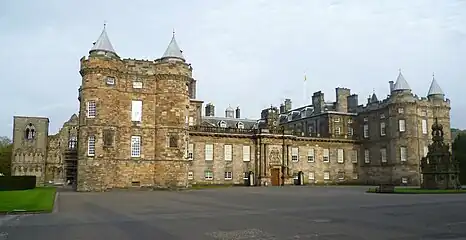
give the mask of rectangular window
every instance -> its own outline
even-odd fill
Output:
[[[338,149],[337,152],[337,162],[340,163],[344,163],[344,150],[342,149]]]
[[[309,174],[308,179],[311,180],[315,180],[315,173],[313,172],[309,172]]]
[[[224,145],[224,160],[227,161],[232,161],[232,145]]]
[[[188,174],[188,180],[193,180],[194,176],[193,171],[189,171]]]
[[[188,152],[187,156],[188,160],[193,160],[194,150],[194,145],[193,143],[189,143],[188,146]]]
[[[368,118],[366,117],[364,117],[363,120],[363,122],[368,122]]]
[[[141,136],[132,136],[131,139],[131,157],[140,157],[141,155]]]
[[[340,122],[340,118],[336,118],[335,117],[334,122]]]
[[[133,81],[133,88],[136,89],[141,89],[143,87],[143,83],[139,81]]]
[[[401,179],[401,183],[404,184],[408,184],[408,178],[406,177],[402,177]]]
[[[329,149],[323,149],[323,162],[329,162],[330,158]]]
[[[399,122],[399,131],[401,132],[405,132],[406,130],[406,123],[404,119],[400,119]]]
[[[385,119],[385,114],[381,113],[380,115],[380,119]]]
[[[232,172],[230,171],[228,171],[224,173],[224,176],[225,180],[232,180]]]
[[[208,161],[212,161],[213,159],[213,144],[206,144],[205,147],[205,160]]]
[[[428,150],[428,146],[424,146],[424,157],[426,157],[428,153],[429,149]]]
[[[213,180],[213,172],[211,171],[205,171],[205,180]]]
[[[387,149],[385,148],[381,148],[380,151],[381,162],[384,163],[388,162],[387,161]]]
[[[345,173],[343,172],[338,172],[338,180],[344,180],[345,178]]]
[[[95,136],[89,136],[88,139],[88,148],[87,155],[90,156],[95,156]]]
[[[243,161],[250,161],[250,146],[243,146]]]
[[[107,147],[111,147],[113,146],[114,132],[113,130],[107,129],[105,130],[103,130],[103,138],[104,146]]]
[[[132,103],[131,114],[131,118],[133,122],[141,122],[142,120],[142,101],[138,100],[133,100]]]
[[[399,114],[403,114],[404,112],[404,108],[400,108],[402,107],[398,108],[398,112]]]
[[[96,102],[92,100],[87,102],[87,117],[90,118],[95,118],[96,116]]]
[[[358,161],[358,151],[356,150],[352,150],[352,163],[357,163]]]
[[[315,151],[314,149],[310,149],[308,150],[308,154],[307,156],[308,162],[314,162]]]
[[[189,126],[193,126],[194,124],[194,118],[193,117],[189,117]]]
[[[291,158],[292,156],[292,161],[294,162],[298,162],[299,158],[299,149],[297,148],[292,148],[291,151],[292,149],[291,153],[292,151],[292,155]]]
[[[424,134],[428,134],[428,130],[427,121],[426,119],[422,119],[421,126],[422,124],[422,133]]]
[[[386,134],[386,127],[385,122],[381,122],[380,125],[380,134],[381,136],[385,136]]]
[[[170,133],[168,137],[168,146],[171,148],[177,148],[178,146],[178,135],[175,133]]]
[[[354,131],[352,127],[350,126],[348,126],[348,136],[353,136],[353,131]]]
[[[364,152],[364,160],[366,164],[370,163],[370,153],[369,149],[365,149]]]
[[[400,147],[400,158],[401,162],[406,162],[407,160],[407,148],[405,147]]]
[[[324,173],[324,180],[330,180],[330,172],[326,171]]]
[[[106,80],[106,84],[109,85],[114,85],[115,83],[115,78],[111,77],[107,77]]]
[[[369,138],[369,126],[368,124],[364,124],[363,127],[363,134],[364,138]]]
[[[357,180],[358,178],[358,173],[353,173],[352,176],[353,180]]]
[[[336,127],[335,130],[335,135],[337,136],[341,134],[341,128],[340,127]]]

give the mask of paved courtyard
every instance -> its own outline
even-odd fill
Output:
[[[253,188],[240,187],[234,188],[197,190],[178,192],[159,191],[153,192],[125,192],[89,193],[61,192],[59,196],[57,212],[51,214],[20,216],[0,216],[0,239],[48,239],[106,239],[110,240],[129,239],[158,239],[162,240],[183,239],[278,239],[405,239],[466,239],[466,195],[380,195],[363,193],[367,187],[281,187]]]

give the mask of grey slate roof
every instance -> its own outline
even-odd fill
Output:
[[[244,125],[244,129],[250,129],[254,128],[257,122],[257,120],[251,119],[231,118],[221,117],[203,116],[202,118],[201,125],[205,126],[218,127],[220,126],[220,122],[222,122],[222,121],[226,123],[226,128],[237,128],[238,124],[238,123],[242,123]]]
[[[173,34],[172,38],[167,48],[162,57],[163,58],[178,58],[184,60],[186,60],[185,59],[177,43],[175,38],[175,34]]]
[[[444,95],[444,94],[442,90],[438,84],[435,78],[436,77],[433,77],[429,90],[427,96],[434,95]]]
[[[408,83],[405,79],[401,72],[402,71],[400,71],[393,89],[394,91],[399,90],[411,90],[411,89]]]
[[[111,52],[115,54],[117,54],[116,53],[109,39],[106,31],[106,27],[104,25],[104,27],[101,34],[98,39],[93,46],[90,51],[95,51],[99,50],[104,51]]]

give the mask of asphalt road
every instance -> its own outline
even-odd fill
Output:
[[[59,196],[57,212],[50,214],[0,217],[0,240],[33,239],[37,240],[64,239],[102,239],[106,240],[135,239],[158,239],[162,240],[183,239],[195,240],[200,239],[268,239],[343,239],[347,240],[356,239],[466,239],[466,195],[385,195],[364,193],[365,187],[285,187],[208,189],[177,192],[158,191],[154,192],[123,192],[89,193],[61,192]]]

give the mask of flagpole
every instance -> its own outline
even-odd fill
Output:
[[[303,90],[304,106],[307,105],[307,77],[305,72],[304,75]]]

